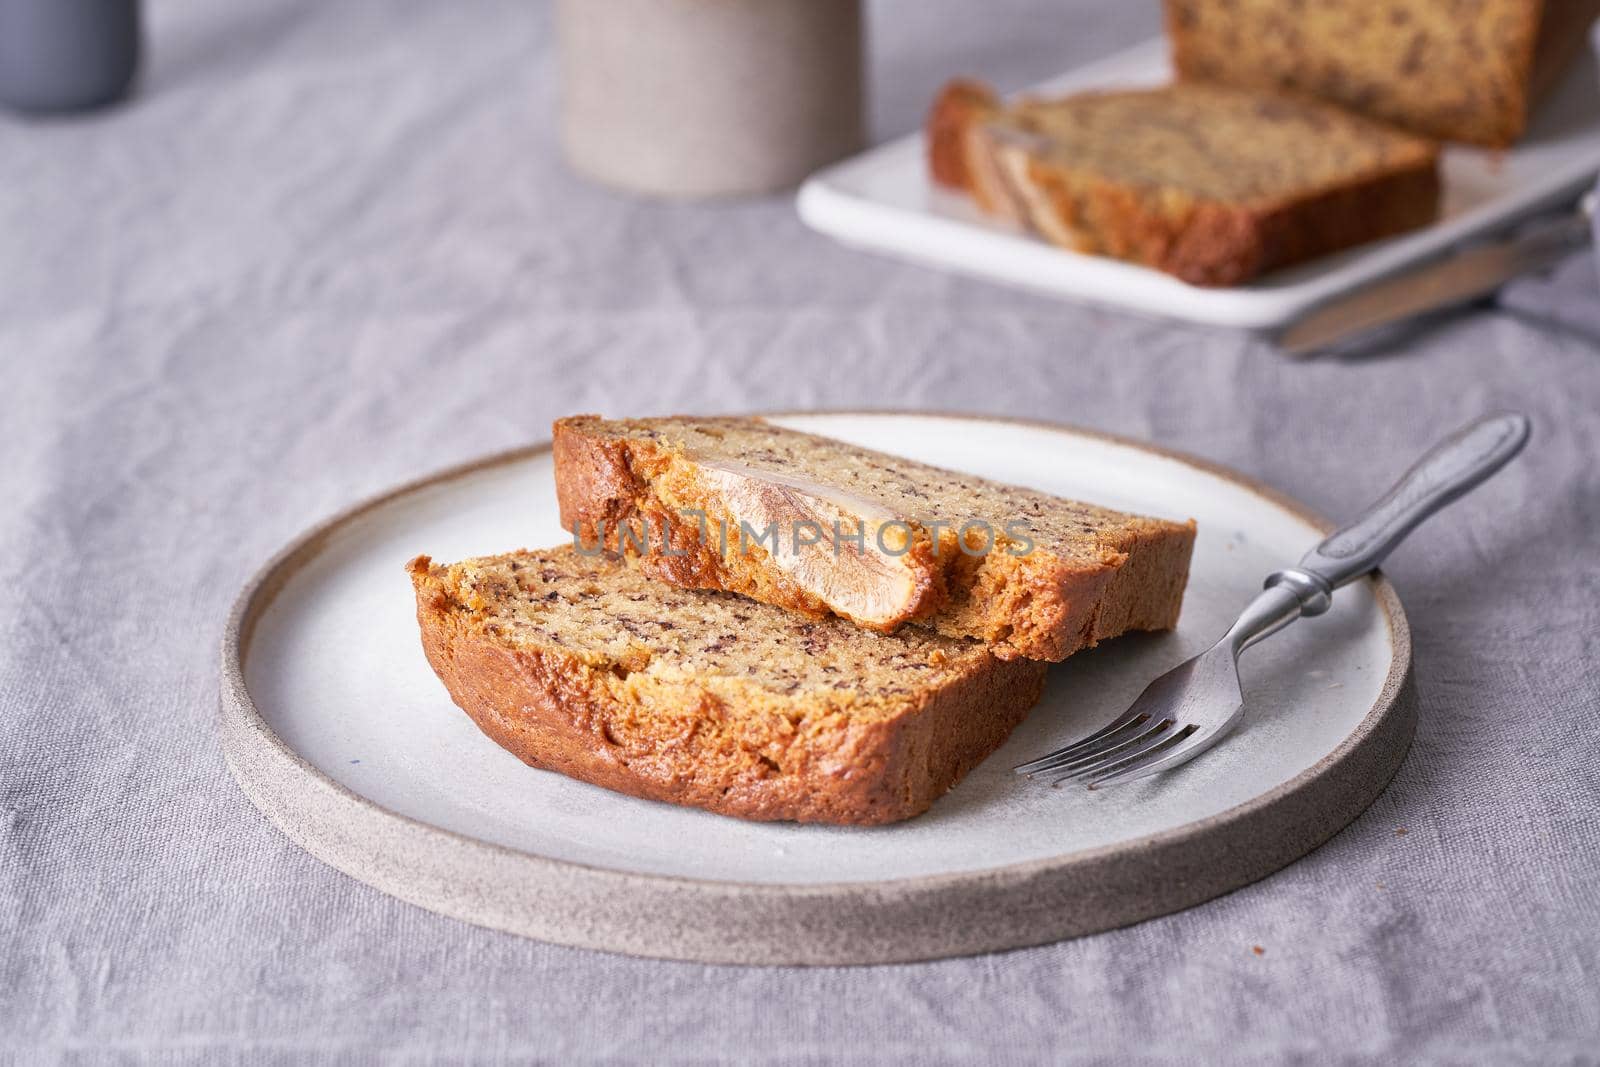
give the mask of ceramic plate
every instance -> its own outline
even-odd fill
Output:
[[[1430,227],[1269,275],[1252,284],[1231,288],[1198,288],[1156,271],[1106,258],[1066,251],[981,216],[966,197],[934,188],[928,180],[921,134],[890,142],[816,174],[803,185],[798,198],[799,215],[811,227],[853,245],[989,279],[1133,311],[1218,326],[1265,330],[1281,329],[1322,302],[1540,210],[1575,200],[1600,171],[1600,94],[1593,57],[1586,53],[1540,108],[1527,137],[1510,151],[1498,152],[1461,146],[1447,147],[1442,158],[1444,197],[1441,219]],[[1085,89],[1158,85],[1172,77],[1165,42],[1156,39],[1030,90],[1046,96]]]
[[[1148,680],[1201,649],[1223,631],[1270,571],[1296,559],[1320,537],[1318,522],[1302,509],[1233,473],[1133,443],[1047,425],[923,415],[821,414],[777,421],[905,456],[1104,505],[1200,523],[1191,580],[1176,633],[1119,638],[1054,667],[1044,698],[1006,745],[921,818],[869,830],[750,823],[624,796],[525,766],[485,738],[454,705],[422,656],[405,562],[420,552],[443,560],[561,542],[548,447],[536,447],[439,475],[347,512],[288,549],[243,590],[225,639],[222,721],[226,753],[243,788],[283,830],[327,862],[396,896],[470,921],[568,944],[661,956],[743,962],[865,962],[968,953],[1059,939],[1186,907],[1271,872],[1319,844],[1362,810],[1390,779],[1410,739],[1409,644],[1401,605],[1381,578],[1342,590],[1330,614],[1300,623],[1248,652],[1242,668],[1248,715],[1232,738],[1202,759],[1151,781],[1110,789],[1052,788],[1013,776],[1010,767],[1088,732],[1127,706]]]

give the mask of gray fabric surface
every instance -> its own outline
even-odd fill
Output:
[[[1589,259],[1514,288],[1501,309],[1460,313],[1350,358],[1292,365],[1253,340],[1083,309],[851,253],[801,228],[787,199],[670,206],[619,198],[567,176],[553,146],[553,57],[544,7],[523,3],[153,1],[151,65],[139,99],[107,116],[42,123],[0,118],[0,497],[0,1000],[0,1055],[23,1064],[87,1055],[195,1062],[386,1058],[730,1061],[1320,1060],[1336,1055],[1458,1062],[1595,1062],[1600,1032],[1600,783],[1593,743],[1600,692],[1600,298]],[[283,541],[346,503],[424,471],[539,438],[559,414],[815,407],[941,408],[1042,417],[1135,435],[1235,466],[1336,515],[1357,507],[1438,435],[1488,408],[1520,407],[1537,421],[1526,457],[1408,543],[1389,568],[1413,622],[1422,718],[1414,750],[1393,786],[1352,828],[1291,869],[1209,905],[1116,933],[992,957],[866,969],[764,970],[649,962],[548,946],[465,926],[394,901],[319,864],[265,823],[227,776],[213,728],[219,628],[237,587]],[[901,2],[874,7],[874,129],[879,138],[908,130],[944,75],[966,69],[1014,88],[1154,32],[1155,5]]]

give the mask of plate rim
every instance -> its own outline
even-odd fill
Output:
[[[629,871],[554,858],[463,834],[387,808],[331,778],[292,748],[265,720],[244,682],[244,671],[255,626],[286,584],[346,525],[394,501],[430,488],[550,452],[548,439],[457,463],[361,499],[301,532],[252,573],[233,600],[222,632],[218,722],[225,761],[240,790],[280,830],[320,860],[369,885],[420,906],[474,923],[562,944],[698,962],[844,964],[908,961],[1039,944],[1118,926],[1193,906],[1275,872],[1318,847],[1361,813],[1385,789],[1408,750],[1415,720],[1412,646],[1408,622],[1397,593],[1381,571],[1367,579],[1388,628],[1392,662],[1377,697],[1355,728],[1319,761],[1269,791],[1206,818],[1119,843],[976,870],[863,881],[800,883],[747,882]],[[642,892],[697,897],[723,906],[732,898],[768,905],[808,901],[846,902],[873,895],[880,906],[937,907],[942,895],[983,887],[1019,886],[1067,869],[1087,868],[1131,854],[1185,849],[1214,833],[1266,815],[1284,802],[1320,788],[1337,791],[1331,778],[1360,751],[1370,746],[1384,725],[1399,726],[1398,746],[1376,778],[1358,783],[1352,812],[1293,855],[1216,890],[1139,916],[1082,929],[966,945],[951,951],[901,947],[891,931],[882,943],[863,945],[847,939],[820,954],[774,940],[730,947],[721,933],[687,939],[695,945],[663,948],[656,941],[678,943],[683,937],[653,938],[626,920],[570,933],[525,930],[476,915],[444,887],[408,893],[394,882],[395,871],[373,873],[329,843],[329,805],[379,821],[426,847],[444,845],[464,854],[564,883],[581,881],[619,890],[624,897]],[[1127,436],[1043,419],[941,410],[851,408],[755,412],[763,418],[874,417],[960,420],[1014,426],[1071,437],[1089,438],[1174,461],[1231,482],[1326,533],[1333,525],[1311,508],[1260,480],[1210,460]],[[281,796],[287,787],[309,788],[321,797],[298,810]]]

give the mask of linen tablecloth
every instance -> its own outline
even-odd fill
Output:
[[[853,253],[803,229],[786,197],[691,205],[632,200],[580,182],[562,168],[554,137],[555,54],[544,4],[386,0],[151,0],[149,66],[138,97],[108,114],[46,122],[0,117],[0,569],[0,1053],[19,1063],[122,1057],[209,1063],[419,1058],[769,1062],[1321,1059],[1336,1054],[1439,1061],[1594,1062],[1600,1040],[1600,295],[1591,259],[1345,358],[1293,364],[1253,339],[1089,309]],[[1390,790],[1352,827],[1287,871],[1189,912],[1083,940],[986,957],[860,969],[752,969],[646,961],[555,947],[471,927],[395,901],[320,864],[276,831],[242,796],[225,770],[214,728],[220,626],[240,583],[289,537],[350,502],[419,473],[543,437],[553,416],[858,406],[951,409],[1059,420],[1140,437],[1237,467],[1336,516],[1361,506],[1438,436],[1490,408],[1527,410],[1537,428],[1523,459],[1411,539],[1388,568],[1411,615],[1421,712],[1415,747]],[[902,0],[871,7],[873,131],[880,138],[910,131],[942,78],[962,70],[1014,89],[1155,33],[1156,5]]]

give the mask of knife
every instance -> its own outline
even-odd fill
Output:
[[[1549,267],[1591,242],[1596,193],[1589,193],[1575,211],[1524,229],[1513,236],[1464,248],[1443,258],[1377,281],[1318,306],[1278,335],[1276,342],[1281,352],[1295,356],[1309,355],[1355,335],[1421,314],[1462,304],[1494,292],[1514,278]]]

